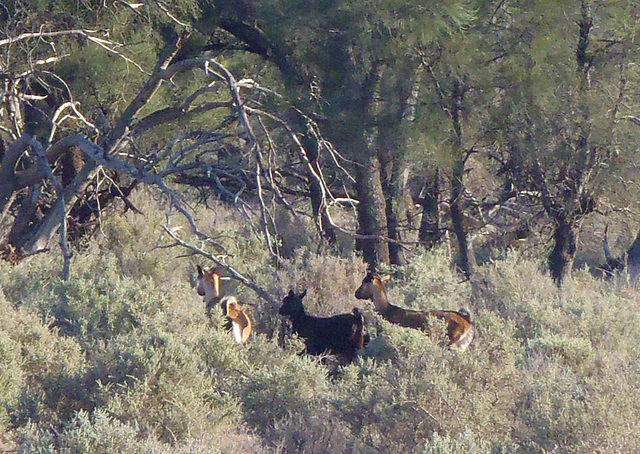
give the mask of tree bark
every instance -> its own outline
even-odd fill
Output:
[[[38,223],[39,219],[43,214],[38,212],[38,200],[41,194],[41,184],[36,184],[28,189],[17,210],[17,212],[7,239],[8,243],[19,250],[23,247],[27,239],[29,231]]]
[[[469,260],[469,254],[467,237],[464,220],[461,197],[463,188],[462,175],[464,171],[464,162],[456,162],[452,176],[452,194],[450,204],[450,212],[452,225],[452,229],[457,241],[457,256],[455,263],[465,277],[469,278],[472,272]]]
[[[428,248],[433,248],[439,240],[441,235],[440,228],[438,203],[440,190],[439,187],[439,171],[436,169],[431,176],[427,176],[427,181],[424,190],[424,195],[419,202],[422,208],[422,213],[418,236],[419,242]]]
[[[357,210],[358,220],[358,234],[367,238],[357,238],[356,247],[362,251],[364,259],[370,268],[375,269],[379,263],[389,263],[388,243],[381,241],[380,237],[383,232],[379,220],[381,219],[380,212],[383,212],[381,195],[379,190],[380,172],[380,166],[377,157],[372,157],[358,164],[356,172],[356,189],[359,201]]]
[[[404,167],[401,160],[400,129],[404,121],[412,121],[412,117],[406,112],[412,93],[412,87],[404,80],[397,80],[394,76],[383,77],[391,86],[388,91],[392,94],[386,96],[380,95],[381,98],[393,98],[386,101],[385,109],[378,109],[377,115],[379,124],[378,143],[378,154],[381,166],[381,184],[384,200],[384,211],[387,234],[391,241],[388,245],[390,264],[402,266],[406,264],[402,244],[402,231],[401,220],[406,212],[405,194],[406,190]]]
[[[577,245],[577,236],[571,221],[566,214],[560,213],[554,218],[554,234],[553,236],[554,246],[549,255],[548,261],[551,276],[558,287],[561,287],[563,281],[568,274],[572,267]]]
[[[571,168],[565,185],[569,188],[561,207],[549,197],[547,189],[545,208],[554,221],[554,246],[549,255],[548,261],[551,275],[557,286],[561,287],[564,280],[571,271],[577,247],[577,239],[576,222],[595,208],[595,203],[585,190],[591,170],[596,164],[597,150],[590,150],[590,136],[591,130],[589,101],[588,94],[590,87],[590,73],[593,55],[589,52],[590,34],[593,24],[589,0],[583,0],[581,8],[581,18],[578,23],[579,29],[579,35],[576,51],[576,59],[579,83],[578,92],[578,134],[574,156],[574,164]]]
[[[460,116],[462,108],[462,102],[464,90],[460,82],[456,82],[454,88],[452,95],[452,100],[451,117],[453,125],[453,145],[458,154],[453,165],[451,180],[451,189],[450,212],[452,224],[452,228],[457,240],[457,257],[455,261],[457,266],[466,278],[470,278],[472,271],[469,256],[467,236],[464,224],[464,219],[462,205],[462,196],[464,188],[463,180],[466,161],[467,156],[463,148],[462,137],[462,129]]]
[[[360,115],[361,132],[356,132],[352,145],[357,164],[356,171],[356,190],[359,201],[357,210],[358,218],[358,234],[368,238],[357,238],[356,247],[362,250],[364,258],[370,268],[375,269],[379,263],[390,264],[388,241],[383,241],[382,237],[388,235],[383,222],[385,218],[385,208],[384,197],[381,180],[381,167],[378,150],[379,142],[379,129],[377,123],[382,106],[380,93],[381,79],[384,67],[382,62],[375,62],[372,66],[364,83],[360,85],[359,90],[360,96],[350,103],[350,108],[354,115]]]
[[[400,228],[400,217],[398,213],[404,212],[403,194],[404,192],[401,184],[402,178],[397,157],[393,150],[380,153],[381,177],[381,188],[384,200],[384,209],[388,238],[397,242],[389,242],[388,246],[390,264],[403,266],[406,262],[403,252],[402,247],[399,243],[402,239]]]

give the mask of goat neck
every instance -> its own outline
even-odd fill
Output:
[[[383,282],[378,278],[374,278],[371,283],[373,290],[371,296],[371,300],[374,305],[375,311],[380,313],[384,313],[391,308],[388,298],[386,288]]]

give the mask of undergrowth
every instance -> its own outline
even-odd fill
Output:
[[[211,226],[210,234],[228,245],[229,260],[279,300],[291,289],[309,289],[305,303],[309,313],[326,316],[350,311],[357,306],[365,311],[372,339],[354,364],[337,368],[331,361],[299,355],[303,343],[287,334],[281,336],[282,321],[274,308],[237,283],[225,281],[223,291],[236,293],[254,320],[254,335],[246,345],[238,345],[223,328],[220,313],[208,320],[203,303],[193,287],[195,264],[210,265],[202,258],[185,255],[182,249],[156,247],[169,243],[161,234],[162,217],[127,214],[106,221],[96,239],[75,252],[70,281],[60,281],[61,260],[55,253],[35,256],[15,267],[0,264],[0,429],[10,435],[18,452],[113,453],[191,452],[322,453],[543,453],[640,452],[640,436],[635,428],[640,404],[640,327],[636,292],[619,289],[582,271],[574,274],[560,292],[534,261],[512,254],[479,270],[489,290],[478,294],[452,270],[446,250],[422,251],[394,275],[388,287],[391,302],[416,309],[471,309],[478,330],[470,348],[462,354],[443,348],[442,337],[391,325],[375,314],[371,303],[355,299],[354,293],[365,273],[365,264],[355,256],[312,253],[304,238],[286,243],[289,258],[276,266],[256,239],[240,237],[237,216],[229,209],[218,205],[214,211],[199,212],[199,222]],[[145,213],[154,213],[152,202],[136,201]]]

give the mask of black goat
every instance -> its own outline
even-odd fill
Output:
[[[318,355],[327,353],[345,357],[348,362],[354,361],[359,349],[368,344],[369,339],[363,314],[358,308],[354,308],[352,314],[341,314],[326,318],[307,315],[302,300],[307,293],[305,289],[300,295],[290,290],[279,310],[279,314],[287,316],[291,319],[294,332],[304,339],[307,354]]]

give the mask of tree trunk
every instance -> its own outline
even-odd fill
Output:
[[[28,255],[39,251],[47,247],[49,242],[60,226],[60,217],[55,207],[58,200],[56,197],[56,201],[52,207],[40,221],[37,225],[33,227],[21,248],[24,253]],[[79,197],[90,180],[90,178],[98,166],[96,161],[88,160],[84,167],[76,176],[71,184],[64,188],[63,197],[65,204],[65,212],[69,211],[70,207],[74,206]]]
[[[402,241],[400,229],[400,218],[399,213],[404,213],[404,189],[402,183],[402,175],[397,157],[396,148],[388,147],[385,152],[380,152],[381,180],[381,187],[384,199],[384,208],[386,221],[387,233],[390,240]],[[406,264],[401,244],[396,242],[389,242],[388,246],[389,252],[389,259],[391,264],[401,266]]]
[[[549,255],[548,262],[550,271],[552,278],[558,287],[561,287],[563,280],[569,273],[572,267],[577,245],[577,236],[573,225],[565,214],[559,213],[554,220],[554,246]]]
[[[422,208],[422,213],[418,236],[419,242],[429,248],[433,248],[440,238],[441,234],[439,224],[439,211],[438,207],[439,193],[439,171],[436,169],[432,175],[428,177],[424,191],[424,195],[419,202]]]
[[[8,243],[18,250],[21,250],[28,238],[28,233],[44,214],[38,211],[38,199],[40,198],[42,185],[38,184],[27,189],[26,193],[23,198],[18,209],[10,231],[8,237]]]
[[[419,72],[414,69],[415,76],[413,81],[404,78],[397,79],[395,73],[384,78],[387,82],[391,82],[389,90],[390,94],[382,97],[388,99],[388,106],[380,113],[379,122],[381,124],[378,149],[381,163],[382,189],[384,194],[386,223],[389,238],[397,242],[389,242],[389,252],[391,264],[402,266],[406,264],[402,243],[403,239],[403,228],[400,221],[407,216],[409,200],[407,186],[407,182],[409,171],[408,167],[401,158],[403,154],[402,149],[403,126],[407,127],[415,121],[415,108],[420,87],[420,82]],[[408,217],[407,226],[412,222]]]
[[[640,274],[640,230],[636,235],[634,241],[624,254],[620,257],[613,256],[610,249],[608,241],[608,225],[604,232],[604,236],[603,245],[606,262],[601,268],[603,269],[607,276],[613,276],[615,272],[627,271],[629,275],[629,284],[635,288],[637,279]]]
[[[565,184],[569,191],[565,190],[569,197],[565,196],[564,208],[559,208],[555,202],[547,202],[547,211],[551,216],[554,222],[554,246],[549,255],[549,266],[551,275],[557,286],[561,287],[563,281],[571,272],[577,246],[577,238],[576,223],[595,208],[595,201],[586,191],[585,187],[591,175],[591,171],[596,165],[598,152],[590,148],[590,137],[591,133],[589,92],[591,84],[590,79],[593,58],[593,54],[589,52],[590,38],[590,32],[593,26],[593,21],[591,15],[591,6],[589,1],[583,1],[581,8],[581,18],[578,24],[579,28],[579,36],[576,52],[576,59],[580,84],[578,90],[578,134],[572,167]]]
[[[452,96],[452,100],[451,117],[453,125],[453,139],[454,148],[458,154],[453,165],[451,180],[451,189],[450,212],[452,224],[452,228],[457,240],[457,257],[455,261],[457,266],[466,278],[470,278],[472,270],[469,258],[468,243],[464,223],[464,219],[462,207],[462,197],[464,186],[463,182],[466,159],[466,154],[463,148],[462,137],[462,129],[460,116],[462,107],[462,100],[464,91],[461,82],[456,82]]]
[[[400,242],[403,240],[401,233],[401,229],[399,220],[400,218],[399,213],[404,213],[404,196],[398,173],[398,166],[394,165],[392,180],[382,187],[385,194],[385,211],[387,223],[387,229],[389,238],[399,242],[390,242],[388,246],[389,252],[390,263],[394,265],[402,266],[406,264],[402,246]]]
[[[636,286],[637,279],[640,274],[640,231],[639,231],[634,241],[627,251],[626,254],[630,278],[630,282],[632,286]]]
[[[379,236],[383,233],[380,223],[383,202],[380,188],[380,165],[377,158],[373,157],[367,162],[363,162],[358,165],[356,173],[356,188],[359,201],[357,212],[358,216],[358,234],[367,238],[358,238],[356,245],[363,253],[364,259],[370,268],[375,269],[379,263],[389,263],[389,255],[387,243],[381,240]]]
[[[362,133],[357,132],[352,143],[352,149],[356,152],[355,156],[357,164],[356,177],[356,189],[359,201],[357,212],[358,216],[358,234],[369,238],[359,238],[355,246],[363,251],[364,258],[370,268],[375,269],[379,263],[389,264],[389,244],[381,238],[388,235],[382,221],[385,217],[385,208],[381,177],[381,166],[377,149],[379,147],[380,133],[377,121],[382,110],[381,81],[384,65],[379,61],[373,64],[364,83],[359,88],[360,96],[349,104],[354,115],[359,116],[359,120],[362,127]]]
[[[464,219],[461,201],[461,196],[463,187],[462,178],[464,167],[464,163],[459,161],[455,165],[454,171],[452,177],[452,195],[450,205],[450,212],[452,224],[452,229],[457,241],[457,256],[455,263],[465,277],[469,278],[472,272],[469,260],[469,254],[466,230],[464,224]]]

